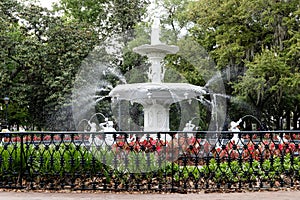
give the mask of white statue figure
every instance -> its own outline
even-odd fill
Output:
[[[237,145],[239,146],[242,145],[243,139],[241,139],[243,138],[239,139],[238,134],[239,131],[240,133],[239,125],[242,121],[242,119],[240,119],[236,122],[232,121],[230,124],[230,129],[228,130],[234,133],[233,136],[234,137],[230,140],[233,142]]]
[[[96,134],[94,138],[93,139],[93,134],[91,134],[89,140],[90,144],[93,144],[98,146],[103,145],[109,145],[109,146],[113,144],[114,142],[113,134],[107,134],[105,135],[105,139],[101,139],[96,136]],[[113,121],[109,121],[108,118],[105,118],[105,122],[99,124],[100,128],[101,128],[101,132],[116,132],[116,131],[113,126]],[[90,127],[90,132],[95,132],[97,131],[97,127],[96,123],[92,122],[89,121],[88,123]]]
[[[5,128],[6,129],[2,129],[1,132],[2,133],[4,133],[4,134],[1,134],[5,136],[5,134],[6,133],[8,133],[11,131],[9,129]],[[4,142],[4,137],[2,137],[2,142]]]
[[[100,125],[103,130],[101,131],[106,132],[116,132],[116,131],[113,126],[113,121],[108,121],[108,119],[106,119],[106,122],[100,124]],[[112,145],[114,142],[113,134],[106,134],[105,137],[105,143],[108,145]]]
[[[288,142],[288,140],[286,138],[285,133],[283,133],[283,137],[278,136],[279,142],[280,144],[284,144]]]
[[[90,126],[90,132],[96,132],[97,131],[96,124],[97,123],[92,122],[88,122]]]
[[[98,146],[102,144],[104,142],[98,137],[97,136],[97,135],[90,134],[89,141],[89,143],[92,145],[94,145]],[[95,132],[97,131],[97,127],[96,123],[88,121],[88,123],[90,127],[90,132]]]
[[[186,125],[183,130],[183,132],[188,132],[193,131],[193,130],[195,127],[195,125],[191,123],[191,122],[190,120],[187,124],[186,122]],[[192,137],[193,135],[193,133],[187,133],[187,137]]]

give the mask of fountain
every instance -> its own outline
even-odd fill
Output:
[[[85,62],[76,81],[73,94],[73,114],[75,121],[79,123],[78,127],[83,127],[85,132],[90,135],[89,142],[92,151],[98,159],[115,168],[121,169],[125,166],[134,166],[129,171],[133,172],[140,171],[149,171],[156,170],[162,166],[163,160],[173,161],[177,159],[185,149],[176,148],[182,144],[192,140],[196,133],[199,123],[194,123],[194,119],[201,121],[199,114],[202,110],[198,110],[199,106],[199,102],[211,110],[212,115],[210,124],[207,129],[214,133],[207,133],[195,147],[203,152],[205,144],[209,144],[214,145],[218,137],[218,131],[222,124],[226,106],[223,99],[226,98],[222,95],[223,87],[216,79],[220,76],[214,76],[214,81],[204,87],[194,85],[178,81],[170,83],[166,81],[165,74],[166,70],[163,64],[163,60],[167,54],[181,54],[184,58],[184,51],[180,52],[178,46],[168,45],[160,41],[160,21],[158,17],[154,19],[152,27],[150,44],[144,44],[133,49],[133,51],[148,58],[150,65],[148,72],[148,82],[133,83],[127,82],[123,76],[118,77],[121,81],[113,88],[113,84],[105,80],[105,75],[110,73],[117,74],[107,62],[99,62],[95,61],[93,56]],[[180,122],[177,130],[183,130],[183,134],[178,131],[175,138],[168,133],[174,126],[169,127],[173,119],[170,120],[170,109],[173,109],[172,104],[180,107]],[[205,66],[212,66],[206,64],[210,59],[205,55],[191,54],[195,57],[205,59]],[[143,122],[136,120],[137,114],[142,106],[143,110]],[[140,163],[147,163],[147,166],[136,169],[137,157]],[[96,110],[96,103],[101,106],[101,112],[106,114],[97,113],[93,114]],[[116,160],[109,160],[110,156],[115,156],[116,151],[120,159]],[[112,122],[107,118],[114,121],[118,128],[117,133],[113,126]],[[197,63],[192,56],[191,63]],[[99,122],[100,118],[105,120],[103,123]],[[151,148],[148,148],[145,144],[151,144]],[[206,99],[207,95],[211,95],[210,99]],[[136,112],[134,105],[138,107]],[[159,136],[161,141],[156,140]],[[107,106],[112,106],[110,110]],[[200,130],[205,130],[202,126]],[[133,149],[137,147],[137,152]],[[104,148],[106,153],[102,153]],[[103,103],[101,101],[109,100]],[[132,161],[128,158],[134,158]],[[130,107],[130,103],[134,109]],[[143,131],[140,135],[139,131]],[[128,151],[128,148],[133,150]]]
[[[119,85],[112,89],[109,95],[114,103],[124,100],[128,101],[132,103],[137,103],[143,105],[144,117],[144,131],[149,132],[158,132],[169,131],[169,113],[170,105],[185,100],[197,99],[208,93],[203,87],[185,83],[164,83],[164,74],[165,70],[162,61],[167,54],[173,54],[177,53],[179,49],[177,46],[164,44],[159,39],[160,35],[159,31],[160,22],[159,18],[155,18],[152,28],[151,37],[151,45],[147,44],[134,48],[133,51],[141,55],[147,56],[151,64],[148,73],[148,78],[150,82],[146,83],[125,84]],[[151,136],[155,137],[153,133]]]

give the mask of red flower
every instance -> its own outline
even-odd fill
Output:
[[[225,150],[223,150],[218,154],[220,158],[228,157],[228,152]]]
[[[140,145],[139,144],[135,144],[134,146],[134,150],[138,152],[140,149]]]
[[[278,146],[280,151],[282,151],[284,147],[284,144],[279,144]]]
[[[61,140],[60,136],[58,135],[54,135],[54,140]]]
[[[296,147],[294,143],[291,143],[290,142],[289,147],[292,151],[295,151],[296,149]]]
[[[69,137],[66,137],[63,139],[68,141],[72,139],[68,136]]]
[[[268,145],[269,143],[269,141],[265,140],[263,142],[264,145]]]
[[[273,150],[275,149],[275,145],[273,141],[271,144],[270,142],[270,149]]]
[[[51,140],[51,136],[49,135],[45,135],[47,136],[44,136],[43,140],[47,141]]]
[[[12,141],[15,142],[20,142],[21,140],[21,138],[19,137],[16,137],[12,138]]]
[[[80,136],[76,135],[74,136],[74,140],[80,140]]]
[[[152,140],[154,139],[150,140],[151,145],[156,145],[157,144],[157,140]]]
[[[41,139],[41,138],[35,135],[33,139],[35,141],[40,141]]]
[[[235,150],[233,151],[231,151],[230,154],[231,158],[236,159],[239,157],[239,153]]]
[[[160,147],[162,146],[156,146],[156,150],[159,154],[160,153],[162,148]]]
[[[24,138],[24,141],[28,142],[29,140],[30,142],[30,136],[26,135]]]
[[[122,141],[118,141],[120,142],[117,142],[118,147],[123,147],[125,143]]]
[[[210,145],[211,146],[207,141],[204,143],[204,152],[209,153],[210,149]]]
[[[149,141],[145,140],[140,143],[144,146],[146,146],[148,142]]]

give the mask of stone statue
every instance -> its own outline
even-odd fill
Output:
[[[90,127],[90,132],[96,132],[97,130],[96,125],[97,127],[96,123],[88,121],[88,123]]]
[[[106,122],[100,124],[100,128],[101,127],[103,132],[105,133],[106,132],[116,132],[116,131],[113,126],[113,121],[109,121],[108,119],[105,120]],[[114,141],[113,134],[112,134],[109,133],[105,135],[105,143],[110,146],[111,145],[115,142]]]
[[[98,146],[102,144],[103,143],[103,139],[102,141],[98,136],[97,138],[97,135],[90,134],[89,141],[91,145],[95,145]],[[97,131],[97,127],[96,123],[88,121],[88,123],[90,127],[90,132],[95,132]]]
[[[239,139],[238,134],[239,131],[240,133],[239,125],[242,121],[242,119],[240,119],[236,122],[232,121],[230,124],[229,132],[230,131],[231,131],[235,134],[233,134],[233,139],[232,137],[231,142],[239,146],[242,145],[243,139],[241,139],[243,138]]]
[[[187,124],[186,122],[185,128],[184,126],[183,132],[186,132],[193,131],[193,130],[195,127],[195,125],[191,123],[191,122],[190,120]],[[187,137],[192,137],[193,135],[193,133],[187,133]]]

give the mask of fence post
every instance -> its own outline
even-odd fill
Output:
[[[171,166],[171,172],[172,170],[171,177],[172,175],[171,184],[171,192],[174,192],[174,173],[175,175],[174,170],[174,140],[175,134],[172,133],[172,140],[173,140],[172,144],[172,148],[170,149],[172,149],[171,153],[172,151],[171,158],[171,163],[172,161]]]
[[[23,160],[24,150],[23,146],[24,148],[23,139],[23,135],[21,132],[20,137],[20,165],[19,180],[19,184],[20,188],[24,188],[22,187],[23,171]]]

